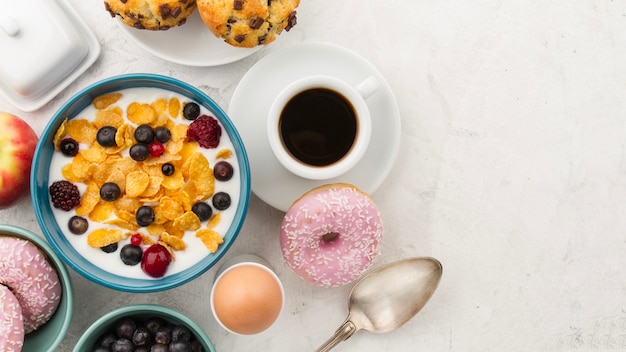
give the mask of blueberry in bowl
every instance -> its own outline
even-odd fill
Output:
[[[102,316],[91,324],[82,335],[74,348],[74,352],[134,351],[201,352],[215,352],[215,349],[209,337],[199,325],[183,314],[173,309],[164,306],[148,304],[141,304],[119,308]]]

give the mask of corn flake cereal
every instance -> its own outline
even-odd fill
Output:
[[[126,179],[126,195],[132,198],[136,197],[140,195],[145,191],[148,186],[150,182],[150,176],[141,170],[137,170],[131,172],[127,174]]]
[[[93,104],[96,109],[105,109],[109,106],[115,103],[122,97],[122,93],[116,92],[112,93],[110,93],[101,95],[97,97],[93,100]]]
[[[221,212],[216,212],[207,222],[206,227],[201,228],[201,221],[191,208],[198,201],[207,201],[214,193],[215,181],[209,160],[200,152],[198,142],[187,140],[188,123],[176,123],[184,106],[178,98],[159,98],[149,103],[132,101],[125,110],[116,105],[123,96],[122,92],[103,94],[92,101],[96,110],[93,122],[81,116],[71,120],[65,119],[54,134],[53,143],[57,151],[62,138],[72,138],[80,143],[79,152],[61,170],[62,177],[71,182],[84,184],[79,206],[75,208],[76,214],[109,227],[93,229],[87,236],[87,244],[94,248],[102,248],[138,233],[142,236],[142,245],[159,243],[166,247],[173,257],[176,251],[184,251],[187,247],[184,236],[187,231],[193,231],[211,253],[216,252],[223,239],[215,229],[220,222]],[[137,143],[135,136],[136,126],[147,124],[153,127],[166,126],[171,134],[170,140],[164,143],[165,151],[161,156],[152,156],[142,161],[135,161],[129,155],[129,148]],[[115,146],[103,147],[96,140],[97,130],[104,126],[116,127]],[[115,183],[120,189],[119,198],[111,202],[100,199],[100,188],[107,182]],[[154,210],[154,221],[147,226],[138,225],[136,217],[137,210],[146,204]],[[215,159],[230,159],[233,151],[222,149],[216,152]],[[173,174],[166,176],[161,168],[168,162],[174,166]]]
[[[96,127],[92,123],[85,119],[74,119],[69,121],[65,124],[65,128],[67,135],[72,138],[81,143],[91,144],[95,141],[97,132]]]
[[[211,229],[201,229],[196,232],[196,236],[202,240],[202,241],[212,254],[217,251],[219,244],[223,244],[223,239],[221,235],[217,232]]]
[[[57,129],[53,138],[53,145],[55,150],[58,151],[60,150],[60,143],[63,138],[65,134],[65,127],[67,123],[68,119],[66,117],[61,124]]]
[[[93,231],[89,234],[87,238],[87,242],[90,247],[97,248],[101,248],[120,241],[122,238],[122,231],[114,229],[109,229],[101,228]]]
[[[149,104],[133,102],[129,106],[127,110],[127,116],[130,121],[138,125],[149,124],[155,120],[157,116],[157,114],[153,107]]]

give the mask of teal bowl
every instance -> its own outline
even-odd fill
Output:
[[[76,344],[73,350],[75,352],[80,352],[91,351],[102,336],[106,333],[114,329],[115,323],[122,318],[131,318],[139,321],[154,317],[159,317],[169,323],[187,326],[191,331],[195,339],[202,345],[204,352],[214,352],[216,351],[209,337],[199,325],[189,318],[176,310],[164,306],[148,304],[138,304],[119,308],[108,313],[99,318],[86,329]]]
[[[213,266],[228,250],[234,242],[243,224],[247,211],[251,192],[250,183],[250,169],[246,151],[239,134],[231,120],[215,101],[199,89],[179,80],[162,75],[137,73],[115,76],[94,83],[76,94],[63,105],[52,117],[42,133],[35,151],[31,173],[31,197],[33,201],[35,215],[43,233],[53,249],[70,267],[87,279],[106,287],[125,292],[145,293],[162,291],[176,287],[195,279]],[[130,88],[142,88],[140,87],[158,88],[178,93],[197,102],[211,112],[224,128],[224,132],[229,136],[239,163],[240,190],[238,206],[233,220],[229,228],[223,235],[224,242],[215,253],[211,253],[194,265],[183,271],[157,279],[142,279],[130,278],[108,272],[93,264],[73,247],[62,231],[53,214],[48,188],[52,156],[54,152],[53,141],[55,133],[64,120],[76,118],[97,96]]]
[[[70,278],[63,262],[43,238],[25,229],[9,225],[0,224],[0,236],[11,236],[27,240],[38,246],[47,256],[49,261],[56,270],[62,287],[62,297],[56,312],[50,320],[38,329],[25,336],[23,351],[54,352],[67,333],[73,314],[73,293]]]

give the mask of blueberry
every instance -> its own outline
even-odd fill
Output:
[[[151,126],[144,124],[139,126],[135,129],[134,136],[137,141],[138,142],[147,144],[151,143],[154,139],[155,135],[155,133]]]
[[[154,345],[151,348],[150,352],[169,352],[169,349],[167,345],[158,343]]]
[[[60,143],[60,149],[63,155],[74,157],[73,156],[77,155],[77,154],[79,150],[79,146],[78,142],[71,138],[64,138]]]
[[[136,348],[134,352],[150,352],[150,347],[146,346],[140,346]]]
[[[230,195],[224,192],[219,192],[214,194],[212,201],[214,207],[219,210],[224,210],[228,208],[231,204],[231,200]]]
[[[70,219],[68,223],[68,227],[70,231],[71,232],[78,235],[83,234],[86,232],[89,226],[88,220],[84,218],[76,215],[75,215],[70,218]]]
[[[137,346],[143,346],[150,345],[152,342],[152,337],[150,331],[145,327],[138,327],[135,331],[132,338],[132,342]]]
[[[170,344],[169,347],[170,352],[192,352],[191,345],[188,341],[184,341],[182,340],[180,341],[175,341]]]
[[[170,343],[171,339],[171,330],[172,329],[167,326],[160,326],[154,334],[154,341],[159,344],[167,345]]]
[[[216,179],[220,181],[226,181],[231,179],[233,175],[233,166],[228,162],[224,161],[220,161],[214,165],[213,172]]]
[[[117,251],[118,247],[118,243],[117,242],[101,247],[101,250],[105,252],[106,253],[112,253],[116,251]]]
[[[136,161],[143,161],[147,159],[150,154],[150,149],[148,145],[149,144],[141,143],[136,143],[131,147],[129,152],[132,159]]]
[[[207,203],[203,202],[198,202],[193,205],[191,210],[197,215],[200,220],[200,221],[204,221],[208,220],[211,216],[212,214],[212,210],[210,206]]]
[[[195,340],[191,342],[191,351],[194,352],[203,352],[203,348],[201,343],[199,341]]]
[[[111,351],[114,352],[133,352],[134,348],[133,343],[129,340],[125,338],[121,338],[117,340],[116,340],[111,347]]]
[[[148,319],[144,323],[150,332],[154,334],[160,327],[165,326],[168,324],[161,318],[157,317],[152,317]]]
[[[111,352],[111,349],[109,347],[101,346],[97,346],[91,351],[94,352]]]
[[[111,147],[116,146],[115,136],[117,131],[116,127],[110,126],[104,126],[99,129],[96,136],[96,139],[99,144],[104,147]]]
[[[153,222],[155,218],[155,214],[152,208],[148,206],[142,206],[137,210],[136,215],[136,220],[138,225],[141,226],[148,226]]]
[[[131,340],[136,329],[136,324],[132,319],[128,318],[121,318],[116,322],[115,327],[116,332],[118,337],[124,339]]]
[[[119,187],[116,183],[112,182],[105,182],[101,187],[99,192],[100,194],[101,199],[105,201],[110,202],[114,201],[118,199],[121,193],[121,191]]]
[[[172,340],[173,342],[178,341],[190,341],[191,337],[191,332],[186,326],[182,325],[176,325],[172,327],[171,336],[172,334]]]
[[[99,341],[99,345],[102,346],[109,348],[114,343],[117,338],[113,333],[106,333]]]
[[[124,264],[132,266],[136,265],[141,262],[143,252],[141,248],[137,246],[131,244],[127,244],[122,247],[120,254],[120,258]]]
[[[162,173],[166,176],[170,176],[174,174],[175,170],[175,168],[173,164],[169,163],[166,163],[162,165],[161,170],[162,168]]]
[[[195,120],[200,114],[200,108],[198,104],[193,102],[189,102],[184,105],[183,111],[183,115],[185,119],[191,120]]]
[[[169,141],[171,137],[171,133],[169,129],[165,126],[161,126],[156,128],[155,133],[156,139],[161,143],[165,143]]]

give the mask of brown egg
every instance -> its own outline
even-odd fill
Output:
[[[236,333],[246,335],[259,333],[270,327],[279,316],[283,303],[283,297],[281,287],[276,278],[267,270],[258,266],[246,264],[232,268],[223,274],[221,278],[217,281],[213,290],[212,303],[216,318],[227,328]]]

